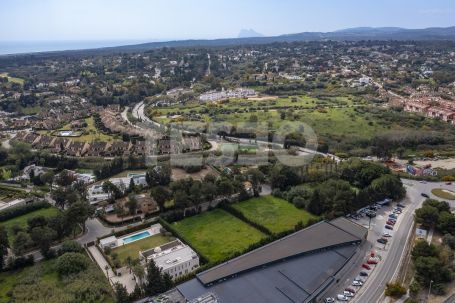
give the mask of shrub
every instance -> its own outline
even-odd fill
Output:
[[[396,282],[397,283],[387,283],[385,293],[386,296],[395,297],[393,298],[398,298],[406,294],[406,290],[400,283]]]
[[[87,269],[89,265],[88,259],[83,255],[79,253],[70,252],[64,254],[58,258],[56,265],[56,269],[61,278],[62,277],[67,276],[72,274],[76,274],[83,271]]]
[[[83,248],[78,242],[74,241],[65,241],[62,245],[62,246],[59,252],[59,255],[63,255],[63,254],[72,252],[77,253],[81,253],[85,250]]]

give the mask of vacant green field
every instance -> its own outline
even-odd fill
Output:
[[[124,245],[125,246],[118,247],[112,250],[112,252],[117,254],[122,266],[126,266],[127,264],[126,260],[129,255],[133,260],[139,258],[139,251],[144,251],[164,244],[172,241],[176,238],[162,235],[155,235],[150,237]]]
[[[438,197],[447,200],[455,200],[455,192],[450,190],[446,190],[438,188],[434,188],[436,189],[432,189],[431,193]]]
[[[112,292],[100,269],[95,264],[90,261],[90,265],[87,270],[74,276],[64,280],[60,280],[55,269],[56,259],[42,261],[32,266],[15,271],[0,273],[0,303],[17,302],[48,302],[89,303],[113,303],[114,301]],[[13,295],[14,300],[8,296],[8,292]],[[101,295],[98,297],[95,291]],[[93,293],[93,297],[87,293]]]
[[[1,222],[1,225],[6,227],[10,244],[14,241],[14,236],[12,232],[12,227],[15,226],[19,226],[26,230],[27,226],[27,220],[31,218],[39,216],[50,217],[55,215],[58,214],[59,210],[58,209],[54,207],[49,207],[51,208],[40,209],[21,216],[8,220],[4,222]]]
[[[254,198],[234,204],[232,207],[241,212],[250,220],[265,227],[274,233],[277,233],[293,229],[297,223],[301,221],[306,224],[310,218],[316,219],[317,217],[302,209],[298,209],[292,204],[284,200],[271,196],[263,196],[265,197]]]
[[[252,244],[266,237],[266,235],[223,210],[219,209],[203,213],[174,223],[173,227],[184,236],[186,240],[190,241],[192,245],[209,259],[209,261],[214,262],[230,257],[233,253],[242,251]]]

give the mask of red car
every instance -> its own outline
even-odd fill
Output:
[[[363,268],[367,270],[371,270],[371,267],[367,264],[362,264],[362,268]]]
[[[378,261],[376,259],[372,258],[368,260],[367,263],[367,264],[374,265],[378,264]]]
[[[395,222],[390,220],[389,219],[386,223],[387,225],[391,225],[391,226],[395,225]]]

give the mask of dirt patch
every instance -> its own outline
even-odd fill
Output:
[[[211,174],[215,176],[218,176],[218,172],[211,168],[211,167],[207,166],[198,172],[192,173],[188,173],[184,170],[180,168],[172,168],[172,179],[175,180],[179,180],[190,177],[194,179],[195,180],[202,180],[206,175]]]
[[[455,169],[455,159],[445,159],[443,160],[433,160],[419,161],[415,161],[415,165],[416,164],[423,167],[423,166],[430,165],[433,169],[438,168],[449,170],[451,169]]]

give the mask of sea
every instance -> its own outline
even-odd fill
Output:
[[[153,42],[149,40],[146,41],[142,40],[108,40],[98,41],[93,40],[89,41],[0,41],[0,55],[21,54],[25,53],[48,52],[55,51],[74,50],[89,49],[118,46],[140,44],[140,43]]]

